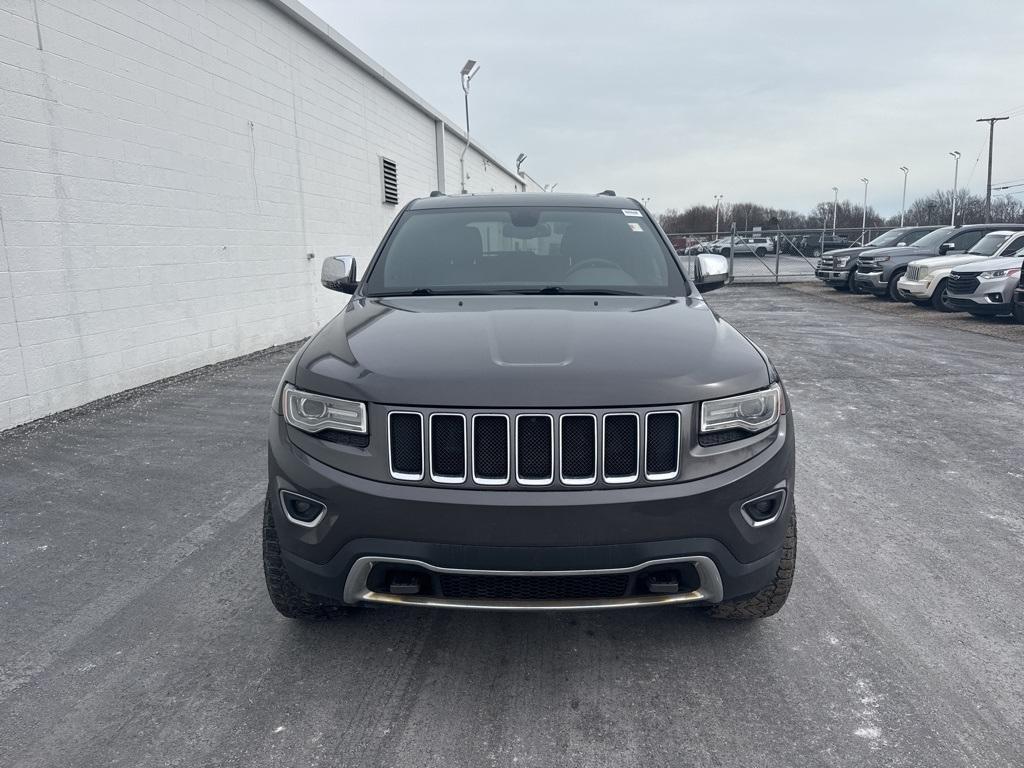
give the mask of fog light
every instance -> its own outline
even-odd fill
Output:
[[[325,514],[326,506],[322,503],[313,499],[282,489],[281,494],[281,503],[287,517],[291,522],[304,527],[313,527],[319,523]]]
[[[1003,298],[1001,293],[991,293],[987,295],[987,297],[991,303],[1003,303]]]
[[[754,527],[761,527],[775,522],[781,514],[785,504],[786,494],[785,489],[781,489],[747,501],[740,508],[741,513],[747,523]]]

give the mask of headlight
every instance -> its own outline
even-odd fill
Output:
[[[873,257],[873,261],[876,262],[882,262],[887,261],[891,258],[888,254],[883,256],[877,256]]]
[[[364,403],[334,398],[300,391],[289,385],[285,385],[282,396],[282,411],[287,423],[305,432],[314,433],[329,429],[366,434],[367,430],[366,407]]]
[[[925,279],[929,274],[929,267],[918,267],[917,278],[919,280]]]
[[[700,431],[705,433],[737,428],[752,432],[759,432],[772,426],[779,420],[781,409],[781,389],[777,383],[767,389],[747,394],[701,403]]]
[[[1006,269],[992,270],[980,273],[980,278],[984,279],[1006,277],[1012,277],[1020,274],[1021,270],[1020,268],[1010,268]]]
[[[835,262],[836,267],[842,267],[846,266],[848,262],[850,257],[838,257]]]

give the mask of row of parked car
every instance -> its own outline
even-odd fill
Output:
[[[1024,265],[1024,224],[972,224],[946,227],[929,226],[897,228],[882,234],[863,246],[837,250],[822,254],[815,271],[816,277],[838,290],[869,293],[896,301],[909,301],[944,312],[965,311],[974,316],[1012,316],[1024,324],[1024,290],[1021,286],[1021,272]]]
[[[777,252],[816,258],[829,251],[850,247],[850,241],[847,236],[825,233],[816,233],[790,236],[784,235],[767,235],[727,236],[708,241],[701,241],[691,238],[681,246],[676,242],[678,252],[687,255],[702,253],[716,253],[728,257],[732,251],[735,255],[754,255],[760,258]]]

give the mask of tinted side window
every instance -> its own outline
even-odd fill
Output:
[[[1024,251],[1024,235],[1020,235],[1010,240],[1011,241],[1006,247],[1006,250],[1000,255],[1005,257],[1010,256],[1017,255]]]
[[[959,233],[946,242],[954,242],[952,250],[959,251],[965,251],[978,242],[986,233],[984,230],[977,230]]]

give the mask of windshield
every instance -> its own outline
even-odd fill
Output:
[[[573,293],[659,295],[685,295],[686,287],[680,268],[649,220],[640,213],[616,208],[522,207],[511,206],[409,211],[403,215],[365,281],[365,293],[371,296],[423,294],[502,293]]]
[[[900,228],[891,230],[880,235],[867,243],[867,247],[889,247],[898,245],[901,242],[912,242],[907,236],[911,229],[909,228]]]
[[[1007,233],[993,233],[985,236],[966,253],[973,255],[992,256],[999,248],[1011,235]]]
[[[947,241],[950,236],[958,230],[954,227],[944,227],[926,235],[914,243],[915,247],[919,247],[925,249],[937,250],[940,245]]]

